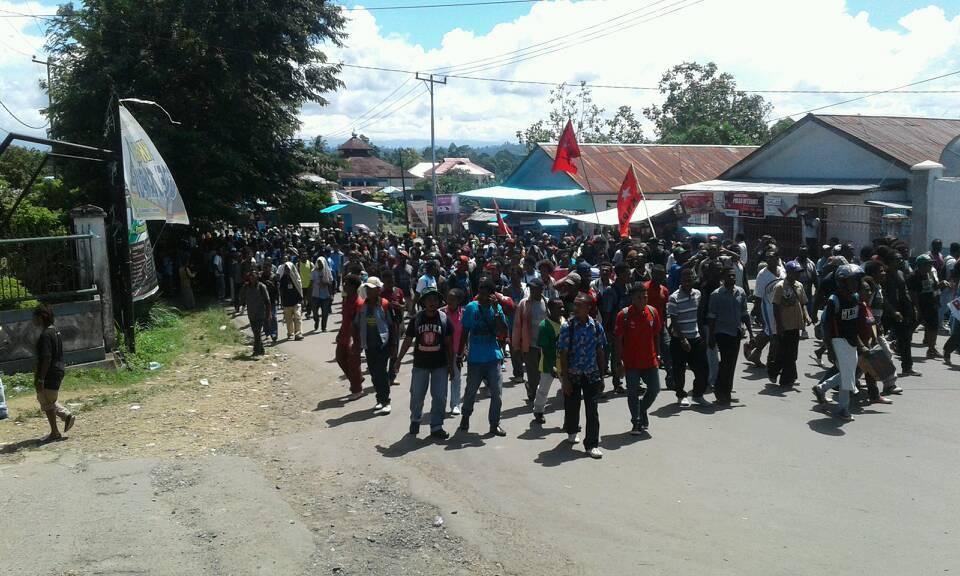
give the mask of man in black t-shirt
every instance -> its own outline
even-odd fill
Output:
[[[431,437],[441,440],[447,439],[450,435],[442,428],[448,383],[448,377],[452,377],[453,363],[453,326],[445,314],[439,311],[440,301],[439,291],[432,286],[421,292],[419,301],[424,309],[411,319],[406,331],[405,338],[398,355],[394,375],[398,369],[400,361],[404,356],[411,344],[415,339],[410,402],[411,414],[410,435],[418,435],[425,397],[429,386],[431,396]]]
[[[41,304],[34,310],[33,320],[42,330],[37,342],[37,362],[34,382],[40,407],[48,419],[51,431],[43,441],[47,442],[60,439],[62,435],[58,429],[57,417],[64,421],[64,432],[70,431],[75,422],[75,416],[58,403],[58,393],[65,374],[65,366],[62,339],[59,331],[54,324],[53,310],[49,305]]]

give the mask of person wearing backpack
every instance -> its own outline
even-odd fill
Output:
[[[663,320],[657,308],[647,304],[648,288],[643,282],[637,282],[630,286],[631,305],[617,313],[615,324],[615,337],[614,344],[618,361],[616,368],[618,376],[626,381],[627,401],[631,419],[631,435],[641,435],[649,428],[648,410],[655,400],[660,390],[658,354]],[[641,400],[639,393],[641,379],[647,388]]]
[[[413,360],[410,407],[411,415],[410,434],[416,436],[419,432],[425,398],[429,387],[431,395],[431,437],[440,440],[445,440],[450,437],[443,427],[448,378],[452,377],[454,362],[452,341],[454,328],[446,314],[440,310],[440,294],[436,288],[428,287],[420,295],[419,302],[424,308],[412,318],[406,330],[405,337],[394,365],[393,374],[394,379],[399,368],[399,361],[404,357],[412,342],[416,341]]]

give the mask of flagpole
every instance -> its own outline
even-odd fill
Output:
[[[596,205],[589,179],[582,154],[579,158],[584,178],[586,182],[588,197],[591,197],[591,202],[594,206],[594,212],[598,229],[598,233],[602,233],[602,227],[599,216],[599,211]]]
[[[658,238],[657,237],[655,229],[647,207],[645,196],[642,196],[641,202],[643,205],[644,211],[654,239]]]

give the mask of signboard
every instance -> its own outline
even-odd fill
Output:
[[[419,201],[409,201],[407,205],[408,207],[408,220],[410,228],[421,229],[428,229],[430,226],[429,221],[428,202],[421,200]]]
[[[438,195],[436,198],[436,211],[437,215],[454,214],[454,215],[459,214],[459,196],[455,195]]]
[[[797,204],[798,200],[798,195],[778,195],[766,194],[764,198],[764,215],[767,216],[797,218],[798,216]]]
[[[764,196],[762,193],[746,192],[726,192],[724,196],[724,213],[730,216],[736,216],[750,218],[764,218]]]
[[[190,224],[183,201],[170,171],[154,145],[144,130],[125,107],[119,106],[119,113],[121,128],[122,152],[124,171],[124,177],[129,197],[128,205],[132,211],[133,218],[139,220],[163,220],[171,224]]]
[[[131,291],[134,302],[141,301],[155,294],[159,289],[154,257],[147,229],[146,221],[133,219],[128,208],[129,229],[128,237],[130,257]]]
[[[708,214],[715,211],[714,193],[710,192],[697,192],[693,193],[681,193],[681,202],[687,214],[691,215],[700,214]]]

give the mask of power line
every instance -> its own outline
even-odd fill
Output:
[[[369,127],[381,121],[391,117],[414,102],[428,90],[423,85],[416,85],[421,90],[414,92],[409,99],[385,111],[378,116],[370,119],[355,128],[361,130]]]
[[[41,126],[34,126],[27,123],[22,120],[0,99],[0,106],[16,121],[22,125],[28,128],[35,130],[40,130],[45,128],[48,124],[48,123]]]
[[[889,89],[877,91],[861,96],[809,109],[804,111],[791,114],[777,119],[774,123],[797,115],[806,114],[833,107],[865,99],[874,96],[893,92],[900,89],[915,86],[944,78],[960,74],[960,70],[951,72],[909,83]]]
[[[415,84],[400,95],[396,97],[389,104],[383,105],[388,99],[381,100],[381,103],[373,107],[365,113],[366,118],[359,118],[345,127],[325,135],[325,138],[335,137],[353,132],[366,126],[368,121],[372,121],[380,118],[383,114],[388,113],[399,103],[417,90],[418,86]],[[371,111],[375,114],[370,115]]]
[[[408,76],[404,82],[400,84],[384,98],[372,106],[359,117],[352,122],[340,129],[335,131],[330,135],[338,133],[358,123],[367,117],[372,112],[386,102],[413,78],[412,76]]]

